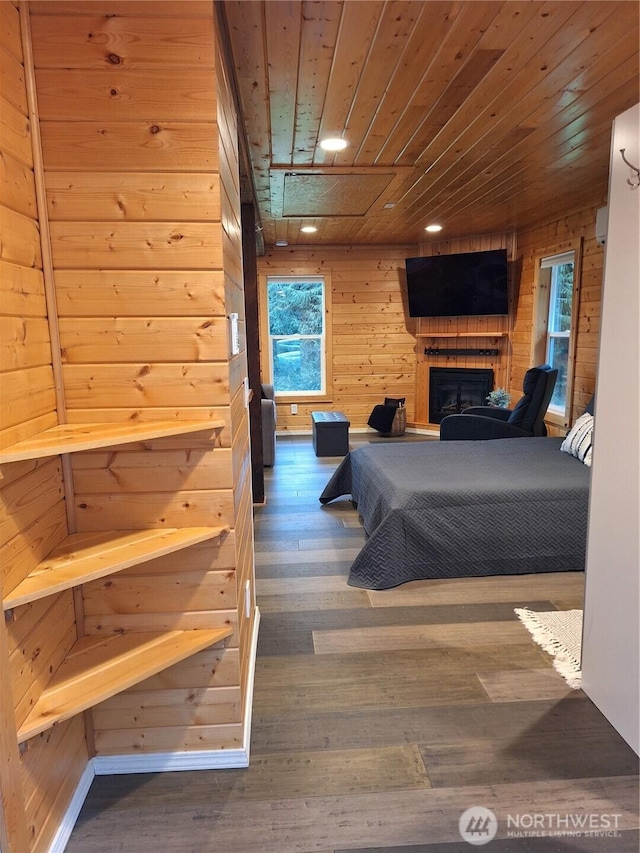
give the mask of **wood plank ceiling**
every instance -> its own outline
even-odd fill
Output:
[[[416,243],[425,239],[424,226],[436,221],[445,228],[437,240],[528,227],[566,212],[601,202],[607,188],[611,122],[616,115],[638,102],[639,8],[638,2],[492,1],[321,0],[227,1],[223,3],[244,117],[259,219],[266,246],[281,240],[293,245]],[[326,136],[344,137],[350,145],[341,153],[328,154],[317,145]],[[315,225],[317,233],[301,233],[302,225]]]

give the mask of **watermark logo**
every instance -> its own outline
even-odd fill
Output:
[[[530,812],[519,814],[507,814],[503,822],[503,833],[506,838],[614,838],[620,835],[622,813],[609,813],[603,814],[582,812],[574,813]],[[487,845],[498,833],[498,821],[494,812],[484,806],[472,806],[464,811],[459,820],[459,829],[461,837],[468,843],[475,846]]]
[[[461,837],[470,844],[476,846],[481,846],[487,844],[496,836],[498,827],[498,822],[494,813],[489,809],[482,806],[473,806],[464,811],[459,820],[459,829]]]
[[[506,821],[507,838],[557,837],[600,838],[620,837],[619,830],[622,813],[589,813],[585,812],[573,813],[537,813],[508,814]]]

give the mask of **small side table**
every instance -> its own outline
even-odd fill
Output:
[[[315,455],[319,457],[328,456],[345,456],[349,451],[349,430],[350,422],[344,413],[332,411],[327,412],[319,411],[313,411],[311,415],[312,424],[313,444]]]

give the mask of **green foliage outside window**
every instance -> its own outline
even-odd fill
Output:
[[[322,335],[323,317],[323,284],[319,281],[268,281],[269,331],[272,336],[300,335]]]
[[[322,393],[322,376],[324,317],[324,285],[322,281],[269,280],[267,284],[269,334],[270,338],[273,382],[276,393]]]
[[[552,267],[552,273],[548,325],[549,332],[548,339],[547,361],[554,367],[558,369],[558,376],[551,401],[549,406],[565,411],[566,401],[572,306],[573,301],[574,263],[565,263]]]
[[[550,309],[549,314],[549,331],[554,332],[569,332],[571,328],[571,319],[573,295],[574,263],[566,263],[553,268],[553,278]]]

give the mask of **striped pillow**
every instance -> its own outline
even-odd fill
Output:
[[[591,466],[592,458],[592,435],[594,423],[594,419],[591,414],[585,413],[578,418],[562,443],[561,450],[577,458],[587,466]]]

